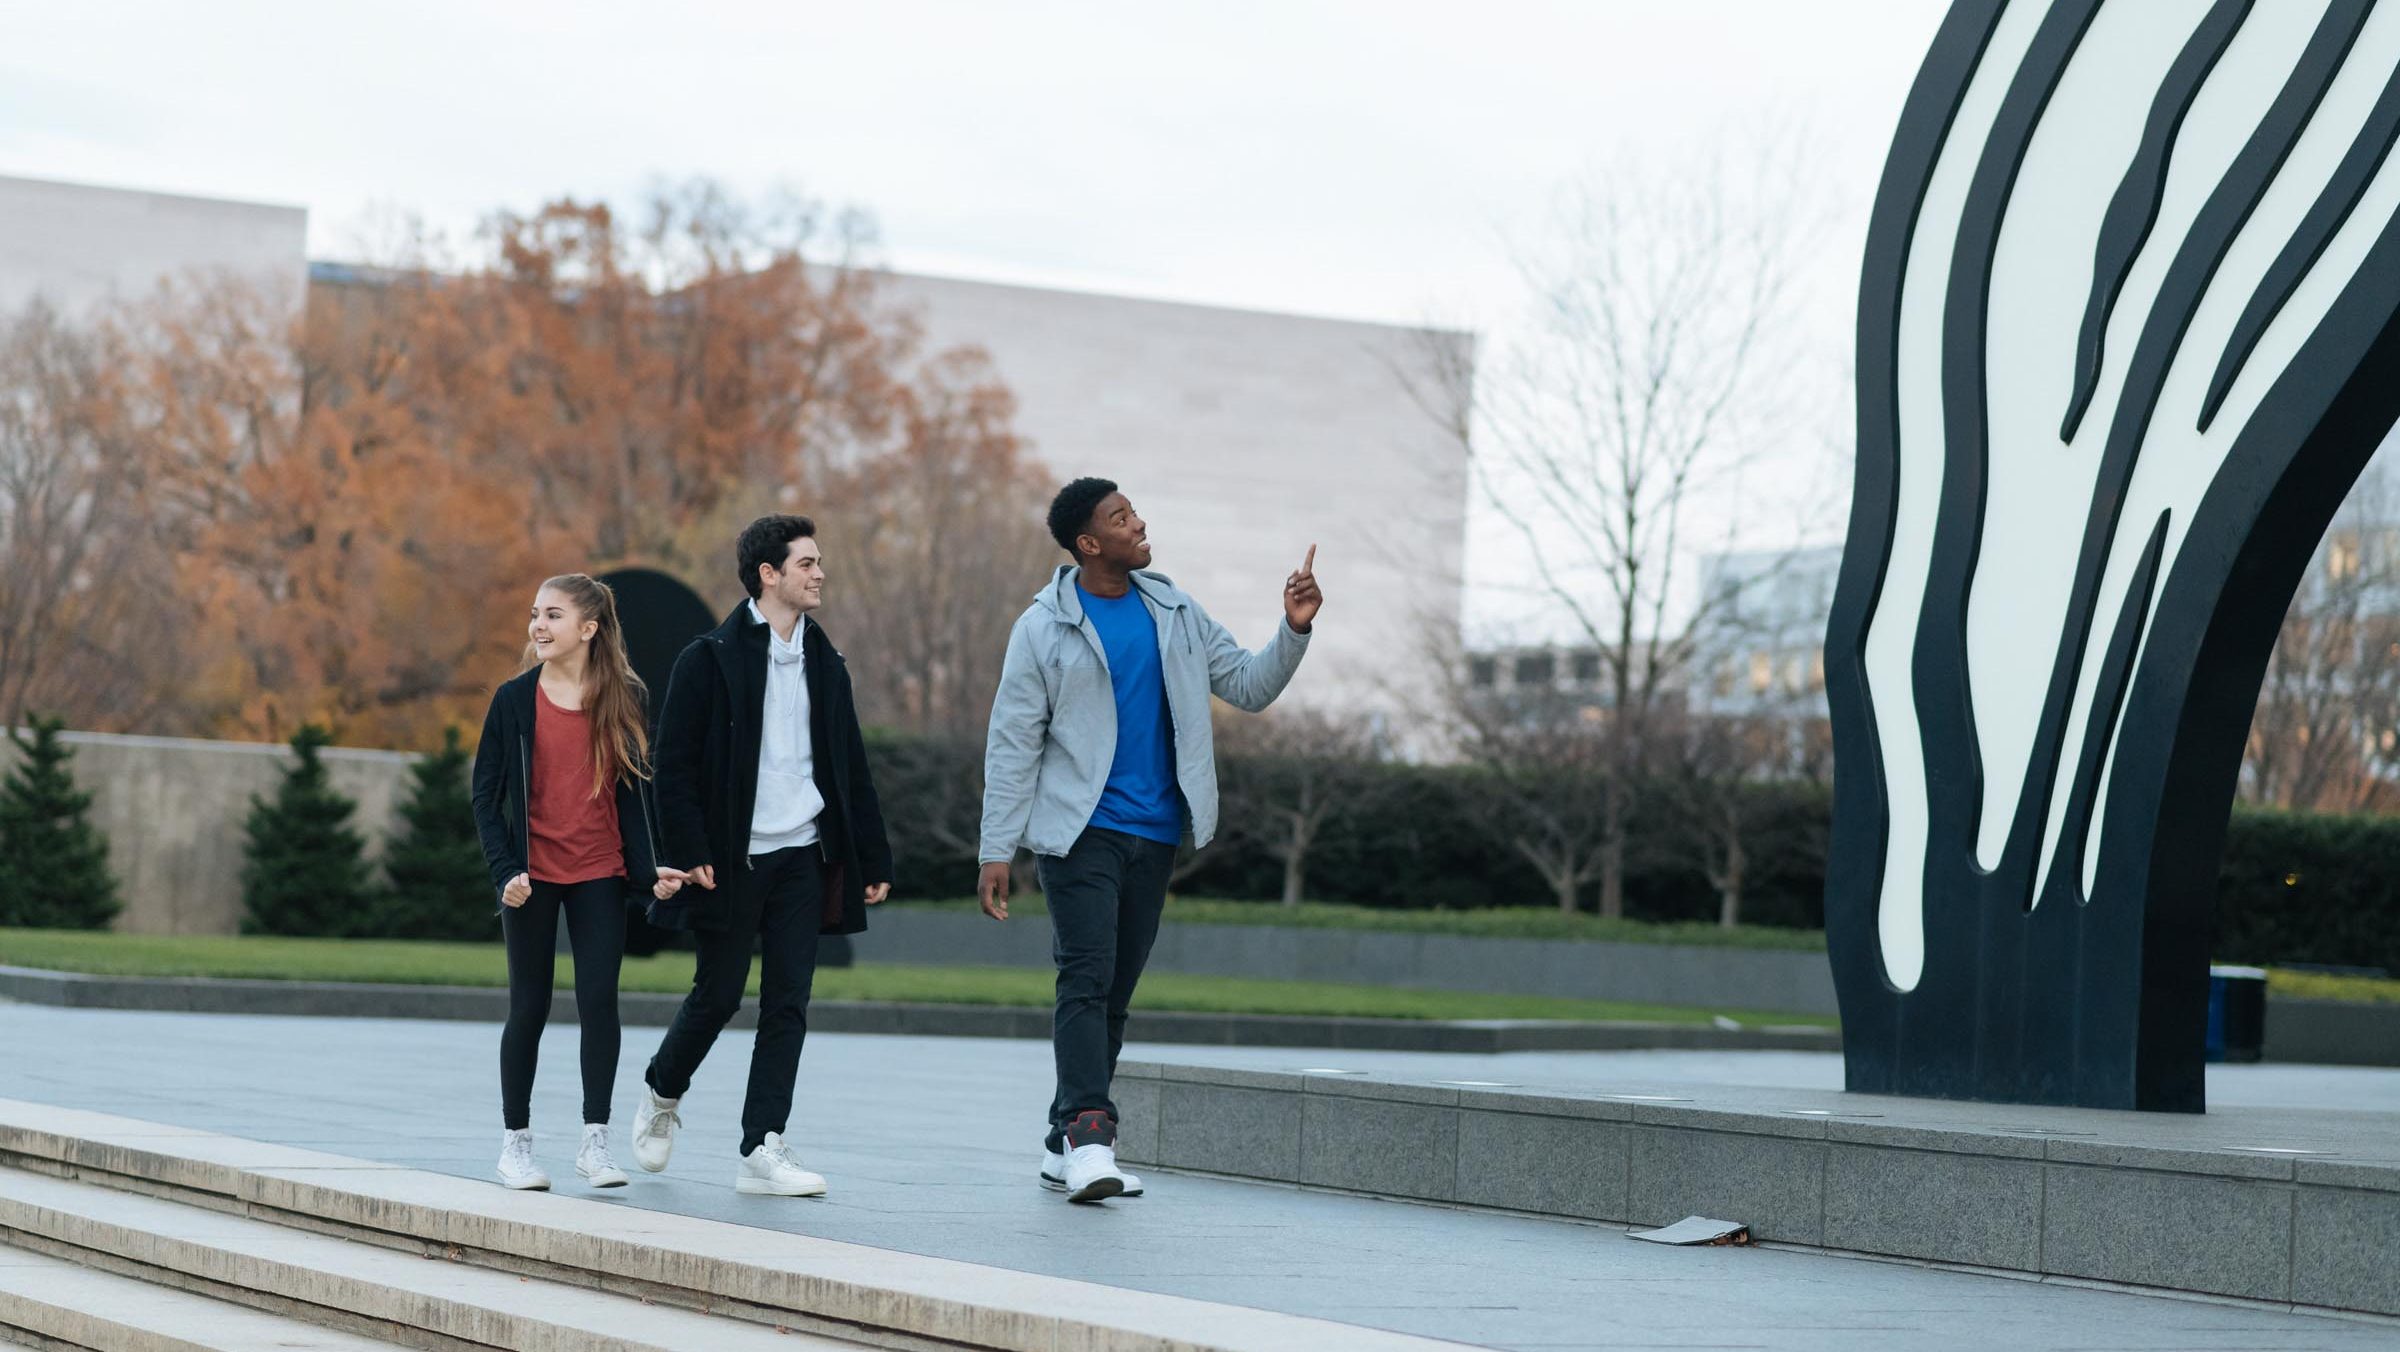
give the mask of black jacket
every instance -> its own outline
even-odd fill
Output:
[[[535,720],[535,691],[541,669],[537,666],[502,684],[495,691],[477,747],[472,780],[472,797],[475,819],[495,890],[504,888],[509,879],[528,871],[529,844],[527,810]],[[655,815],[647,781],[620,779],[615,789],[627,893],[648,896],[656,880]]]
[[[753,619],[745,601],[715,629],[688,644],[676,660],[659,720],[656,788],[665,864],[688,870],[710,865],[717,874],[714,890],[687,884],[675,898],[693,929],[750,927],[758,921],[749,889],[736,885],[739,873],[749,867],[748,844],[756,793],[768,664],[768,626]],[[851,934],[866,929],[865,888],[892,880],[893,862],[877,795],[872,783],[845,662],[816,623],[804,616],[801,627],[814,779],[825,806],[819,820],[820,850],[827,871],[822,933]],[[667,924],[674,918],[671,904],[654,910],[654,919]]]

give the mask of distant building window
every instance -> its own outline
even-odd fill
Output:
[[[1515,683],[1521,686],[1545,686],[1555,682],[1556,662],[1554,655],[1547,653],[1522,655],[1516,660],[1513,677]]]
[[[2361,571],[2363,563],[2359,539],[2351,535],[2342,535],[2329,540],[2326,568],[2329,579],[2339,582],[2356,577]]]
[[[1597,682],[1601,676],[1601,657],[1598,652],[1584,651],[1573,654],[1572,676],[1576,682],[1588,684]]]
[[[1751,655],[1750,685],[1754,694],[1765,694],[1771,689],[1774,677],[1774,661],[1772,652],[1758,651]]]
[[[1488,657],[1471,658],[1468,664],[1469,683],[1473,688],[1486,689],[1493,687],[1496,683],[1498,665],[1496,659]]]

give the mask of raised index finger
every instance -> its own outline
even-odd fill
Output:
[[[1313,542],[1308,548],[1301,570],[1302,575],[1307,575],[1313,572],[1313,561],[1318,546]]]

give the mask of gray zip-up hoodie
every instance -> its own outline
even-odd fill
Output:
[[[1100,802],[1116,750],[1116,706],[1102,639],[1083,609],[1076,583],[1080,566],[1062,565],[1013,627],[989,722],[979,862],[1006,862],[1021,845],[1041,855],[1066,856]],[[1260,651],[1250,652],[1164,575],[1144,569],[1131,578],[1156,623],[1178,778],[1188,811],[1193,847],[1205,846],[1217,831],[1218,799],[1209,698],[1212,693],[1244,711],[1262,711],[1283,691],[1304,656],[1310,638],[1279,618],[1275,635]]]

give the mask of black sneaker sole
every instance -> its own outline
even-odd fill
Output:
[[[1043,1172],[1038,1174],[1039,1185],[1045,1190],[1064,1193],[1067,1185],[1062,1177]],[[1140,1197],[1144,1191],[1140,1188],[1124,1189],[1119,1195],[1129,1198]]]
[[[1076,1203],[1094,1203],[1118,1196],[1123,1192],[1123,1180],[1115,1176],[1105,1176],[1095,1180],[1080,1191],[1069,1194],[1069,1201]]]

